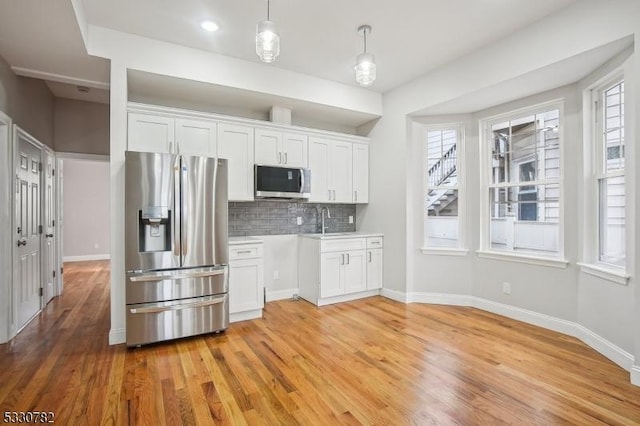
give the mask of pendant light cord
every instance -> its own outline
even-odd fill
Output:
[[[267,0],[267,6],[268,4],[267,11],[267,21],[271,20],[270,19],[270,0]]]

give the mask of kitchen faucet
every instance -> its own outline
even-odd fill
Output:
[[[326,210],[326,215],[330,220],[331,216],[330,211],[328,207],[324,206],[320,209],[321,219],[321,233],[325,235],[325,231],[330,226],[326,225],[325,224],[325,212]]]

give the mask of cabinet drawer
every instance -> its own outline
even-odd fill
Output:
[[[258,258],[263,256],[263,244],[248,245],[250,244],[244,244],[242,245],[234,246],[230,246],[229,251],[229,259],[232,260]]]
[[[321,242],[321,252],[330,252],[365,249],[366,243],[365,238],[347,238],[349,239],[344,239],[326,240]]]
[[[382,248],[383,246],[383,237],[368,237],[366,240],[366,246],[368,249],[375,248]]]

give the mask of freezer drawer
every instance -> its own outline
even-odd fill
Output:
[[[126,304],[156,302],[197,297],[208,295],[224,293],[228,292],[228,267],[225,265],[216,267],[187,269],[130,274],[127,276],[126,291]]]
[[[126,322],[126,346],[133,346],[218,331],[226,329],[229,323],[228,294],[210,296],[167,302],[127,305]]]

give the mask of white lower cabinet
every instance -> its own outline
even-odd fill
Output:
[[[262,310],[264,306],[264,269],[263,242],[248,242],[244,241],[236,243],[230,241],[229,256],[229,305],[231,322],[262,317]]]
[[[367,246],[369,238],[357,236],[344,238],[309,236],[300,235],[298,239],[299,254],[298,259],[299,295],[304,299],[319,306],[378,294],[382,284],[382,247],[368,250]],[[370,239],[375,240],[381,245],[382,236],[375,236]]]

